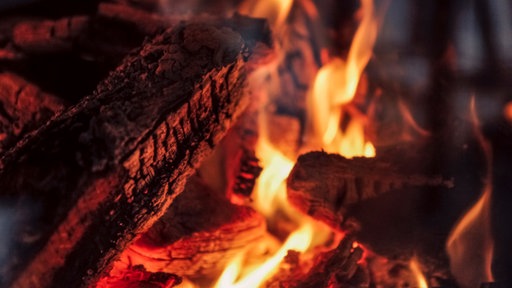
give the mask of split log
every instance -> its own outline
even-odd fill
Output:
[[[324,152],[310,152],[299,157],[287,181],[287,194],[290,202],[301,211],[325,223],[335,229],[341,230],[358,227],[345,227],[354,223],[345,223],[345,215],[349,206],[368,199],[376,197],[381,194],[407,186],[440,186],[453,187],[453,182],[438,176],[410,175],[396,171],[391,162],[382,162],[374,158],[361,158],[347,159],[337,154],[328,154]]]
[[[220,139],[245,106],[243,100],[245,77],[244,60],[251,49],[245,44],[257,41],[264,32],[252,27],[248,30],[259,33],[245,34],[244,25],[252,24],[251,19],[239,18],[206,24],[196,23],[184,24],[164,32],[145,44],[125,59],[120,67],[98,86],[97,91],[43,127],[5,154],[0,163],[0,198],[10,231],[1,243],[0,286],[25,287],[80,287],[93,285],[110,264],[136,235],[145,231],[160,217],[175,197],[183,190],[186,179]],[[248,38],[245,42],[237,30]]]
[[[219,275],[232,258],[245,250],[247,246],[261,240],[266,234],[265,219],[251,208],[232,204],[224,194],[213,191],[198,176],[192,176],[187,182],[184,192],[178,196],[163,216],[144,234],[124,251],[119,260],[115,264],[110,276],[121,275],[133,265],[143,265],[148,272],[167,272],[191,278],[208,277]]]
[[[14,74],[8,73],[0,73],[0,156],[6,150],[13,146],[25,135],[41,126],[52,117],[60,112],[64,109],[65,105],[62,100],[50,94],[43,92],[36,86],[28,82],[22,78]]]

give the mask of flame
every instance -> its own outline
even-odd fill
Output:
[[[344,115],[343,106],[351,102],[356,92],[363,71],[370,59],[377,34],[377,22],[374,12],[372,0],[361,0],[362,20],[356,32],[348,54],[346,62],[340,58],[334,58],[320,69],[314,82],[313,87],[308,96],[308,126],[310,130],[309,140],[315,143],[321,139],[321,146],[329,152],[336,152],[348,158],[356,156],[375,157],[375,149],[372,143],[365,141],[364,132],[365,121],[358,117],[352,119],[343,133],[339,128],[341,120]]]
[[[446,247],[450,260],[450,268],[453,275],[459,283],[461,287],[478,287],[481,283],[493,281],[493,277],[491,267],[494,243],[492,238],[490,220],[491,222],[490,207],[490,203],[492,191],[492,153],[490,144],[484,137],[479,128],[479,123],[475,106],[475,99],[473,96],[470,103],[471,118],[475,134],[482,147],[487,161],[487,168],[482,195],[473,207],[465,214],[452,231],[446,243]]]
[[[255,209],[268,218],[272,217],[276,207],[277,206],[286,201],[286,192],[285,181],[293,167],[294,163],[271,145],[269,141],[266,138],[263,130],[256,148],[257,156],[260,159],[263,169],[257,182],[257,186],[255,187],[254,204]]]
[[[321,148],[340,153],[346,157],[362,156],[373,157],[376,153],[373,144],[365,140],[364,129],[366,122],[365,117],[353,117],[342,132],[339,128],[340,120],[344,113],[343,106],[353,100],[363,70],[370,59],[377,29],[371,0],[362,0],[363,19],[356,33],[346,62],[336,58],[320,69],[310,92],[308,120],[316,128],[312,138],[321,143]],[[265,116],[266,110],[261,108],[259,123],[260,128],[258,142],[256,146],[256,155],[260,159],[263,170],[258,178],[253,196],[253,207],[269,219],[285,214],[297,227],[274,254],[256,267],[252,268],[245,264],[249,251],[242,252],[232,260],[225,269],[215,285],[216,288],[237,287],[257,287],[263,284],[277,269],[289,250],[305,252],[318,243],[324,243],[332,231],[327,227],[298,212],[287,202],[285,181],[293,167],[295,160],[287,157],[272,145],[267,135],[268,122]],[[253,16],[267,18],[274,28],[279,28],[285,21],[293,3],[293,0],[268,0],[262,1],[250,0],[243,3],[239,12]],[[264,77],[273,71],[264,71],[253,75]],[[268,92],[263,89],[261,98],[268,98]]]
[[[512,101],[507,103],[506,104],[503,111],[504,116],[506,120],[510,123],[512,123]]]
[[[423,288],[428,288],[428,285],[426,279],[421,270],[420,265],[416,257],[414,257],[410,260],[409,265],[409,267],[414,276],[416,280],[416,285],[418,286],[414,286],[412,287]]]
[[[314,230],[311,223],[307,223],[291,234],[280,249],[272,257],[268,259],[261,265],[249,273],[249,274],[238,281],[236,280],[241,271],[243,257],[239,256],[231,263],[228,266],[221,276],[215,287],[218,288],[238,288],[259,287],[273,273],[287,254],[288,250],[294,250],[299,252],[303,252],[307,250],[311,243]]]
[[[266,18],[269,22],[272,27],[277,28],[281,26],[285,21],[293,4],[293,0],[249,0],[242,3],[238,10],[242,14],[248,15],[250,16],[260,18]]]

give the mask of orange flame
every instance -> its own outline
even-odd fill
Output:
[[[340,58],[334,58],[319,70],[308,99],[308,125],[310,130],[309,140],[315,142],[320,140],[323,148],[330,152],[337,152],[349,158],[356,156],[375,157],[375,149],[370,142],[365,141],[364,132],[364,121],[360,119],[352,119],[344,133],[339,128],[343,113],[343,105],[351,102],[356,92],[362,72],[370,59],[377,34],[377,22],[374,12],[372,0],[362,0],[362,12],[363,18],[356,32],[348,54],[346,62]]]
[[[507,103],[506,104],[503,111],[505,118],[509,123],[512,123],[512,101]]]
[[[343,132],[338,129],[342,113],[342,105],[352,101],[362,72],[371,56],[377,30],[373,14],[373,5],[371,0],[362,0],[363,19],[357,32],[347,60],[335,59],[320,70],[312,90],[309,108],[313,109],[309,114],[311,122],[319,127],[318,132],[312,136],[322,143],[321,147],[338,152],[347,157],[362,156],[375,156],[375,149],[372,144],[364,139],[364,128],[365,122],[363,118],[352,119]],[[318,243],[325,243],[328,236],[332,234],[330,229],[295,211],[287,201],[285,181],[293,167],[295,159],[289,159],[271,144],[267,135],[267,124],[264,108],[260,112],[260,130],[256,153],[261,162],[263,170],[257,181],[254,193],[254,208],[270,220],[278,213],[286,215],[299,228],[290,234],[279,250],[260,265],[252,269],[245,264],[248,252],[241,253],[228,265],[214,287],[259,287],[274,273],[289,250],[305,252]],[[286,19],[293,1],[289,0],[280,1],[276,0],[257,1],[246,1],[240,9],[241,13],[267,18],[273,27],[278,28]],[[266,67],[259,74],[253,73],[257,77],[263,77],[273,72]],[[269,91],[263,91],[262,99],[267,98]],[[322,90],[321,86],[328,87]]]
[[[475,99],[473,96],[470,104],[471,118],[475,134],[483,149],[487,162],[487,172],[482,195],[476,203],[464,216],[455,227],[448,238],[446,245],[447,252],[450,259],[450,268],[452,273],[461,287],[477,287],[483,282],[488,282],[493,281],[493,277],[491,269],[493,250],[493,242],[490,222],[491,218],[490,213],[490,204],[492,188],[492,159],[491,146],[481,133],[475,106]]]
[[[416,257],[414,257],[410,260],[409,265],[409,267],[414,276],[416,280],[416,286],[412,286],[414,287],[421,288],[428,288],[428,285],[426,279],[421,270],[420,265]]]
[[[300,252],[304,252],[308,249],[311,242],[314,230],[312,225],[310,223],[302,226],[302,227],[291,234],[277,253],[267,260],[261,265],[249,273],[248,275],[237,281],[236,280],[241,271],[243,257],[241,255],[234,260],[224,271],[215,287],[218,288],[238,288],[257,287],[264,283],[267,278],[271,276],[281,262],[287,254],[288,250],[294,250]]]
[[[277,28],[281,26],[285,22],[290,10],[294,0],[268,0],[264,1],[260,0],[250,0],[248,1],[244,1],[238,10],[242,14],[248,15],[253,17],[262,18],[266,18],[269,22],[272,27]]]

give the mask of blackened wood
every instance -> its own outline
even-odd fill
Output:
[[[192,278],[205,277],[213,277],[219,275],[232,258],[245,250],[247,246],[262,240],[266,234],[265,219],[251,208],[232,204],[228,199],[225,194],[214,191],[205,184],[203,180],[196,176],[192,176],[187,182],[184,192],[177,197],[162,217],[144,234],[123,252],[110,274],[113,278],[121,276],[134,265],[142,265],[150,272],[162,271]]]
[[[287,180],[287,194],[290,202],[301,211],[315,218],[324,222],[333,228],[342,230],[345,223],[345,215],[350,205],[372,198],[384,193],[406,186],[440,186],[453,187],[452,181],[446,180],[439,176],[413,175],[398,171],[393,167],[393,163],[380,161],[374,158],[361,158],[347,159],[338,154],[328,154],[324,152],[310,152],[299,157]]]
[[[363,255],[363,249],[359,247],[354,247],[354,239],[350,236],[346,236],[335,249],[316,255],[314,259],[310,270],[305,272],[292,273],[285,279],[276,278],[269,282],[269,287],[293,287],[304,288],[327,287],[368,287],[370,279],[366,268],[358,263],[361,259]]]
[[[12,35],[14,44],[18,47],[25,51],[36,53],[55,52],[59,52],[72,49],[73,40],[83,33],[88,27],[90,22],[90,18],[86,16],[75,16],[73,17],[65,18],[54,21],[53,20],[39,21],[28,21],[20,23],[14,27]]]
[[[173,17],[168,17],[155,13],[150,12],[125,4],[101,3],[98,7],[98,15],[107,18],[129,23],[133,24],[139,31],[145,34],[151,35],[166,27],[170,27],[177,24],[189,16]]]
[[[253,34],[250,41],[245,42],[233,27],[238,27],[240,21],[249,23],[248,18],[205,24],[196,23],[184,24],[160,34],[127,57],[119,68],[97,87],[96,92],[49,123],[4,155],[0,165],[0,203],[16,208],[4,210],[9,215],[7,225],[11,229],[0,250],[5,251],[0,269],[0,286],[25,287],[80,287],[93,285],[100,275],[135,236],[150,227],[183,189],[185,181],[199,163],[219,140],[244,106],[244,59],[247,51],[245,43],[254,43],[260,34]]]
[[[22,19],[12,27],[12,31],[7,38],[6,53],[10,51],[11,55],[7,54],[3,57],[8,60],[15,60],[21,57],[36,56],[67,53],[74,54],[88,60],[113,61],[117,63],[134,48],[138,47],[146,36],[155,34],[156,30],[150,33],[140,25],[122,22],[115,18],[109,18],[99,15],[83,15],[66,17],[55,20],[26,20]],[[161,32],[172,25],[163,24],[158,27]],[[151,17],[146,20],[150,23]]]
[[[40,127],[54,115],[64,110],[65,106],[62,100],[48,93],[43,92],[36,86],[28,82],[22,78],[12,73],[0,73],[0,156],[6,150],[13,146],[26,134]]]
[[[335,249],[317,256],[316,263],[306,276],[300,280],[296,287],[301,288],[326,287],[368,287],[369,278],[362,276],[366,274],[363,267],[358,265],[358,261],[362,259],[363,253],[362,247],[353,247],[354,241],[352,237],[345,237]]]
[[[259,159],[255,155],[254,150],[242,149],[241,156],[239,162],[239,171],[235,178],[233,187],[232,188],[232,192],[236,194],[241,195],[245,197],[250,197],[255,186],[256,179],[258,178],[262,170],[259,164]]]

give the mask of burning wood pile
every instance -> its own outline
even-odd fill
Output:
[[[0,241],[0,286],[5,287],[442,287],[473,287],[492,282],[491,264],[493,247],[490,218],[493,165],[489,141],[482,135],[474,97],[464,112],[433,121],[452,126],[433,131],[416,119],[418,107],[391,84],[385,66],[373,53],[389,4],[364,0],[357,4],[307,0],[267,1],[194,1],[118,0],[81,3],[76,6],[58,1],[21,6],[8,12],[0,21],[0,227],[5,238]],[[434,156],[442,148],[458,166],[476,162],[471,168],[440,167]],[[447,143],[455,126],[463,141]],[[449,207],[434,211],[440,202]],[[472,267],[469,277],[463,262]],[[463,200],[452,195],[465,192]]]

